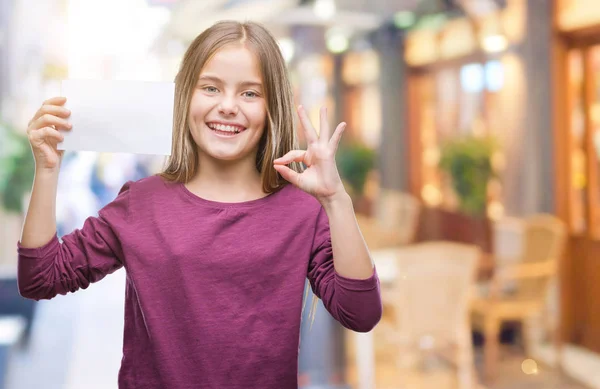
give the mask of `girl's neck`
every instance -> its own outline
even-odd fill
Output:
[[[224,161],[218,160],[208,157],[207,158],[199,157],[199,168],[196,176],[185,185],[191,192],[200,197],[209,200],[224,202],[240,202],[258,199],[266,195],[262,188],[262,178],[255,165],[253,160],[237,161]]]

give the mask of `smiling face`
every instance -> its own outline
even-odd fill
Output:
[[[230,161],[250,160],[254,165],[260,140],[265,130],[267,113],[265,96],[259,64],[254,54],[242,45],[228,45],[219,50],[205,65],[200,73],[196,87],[192,95],[189,110],[189,127],[193,138],[200,150],[201,157],[208,157],[219,160]]]
[[[253,162],[256,169],[260,174],[265,192],[271,193],[286,184],[273,167],[273,160],[298,147],[295,126],[294,98],[285,62],[276,39],[265,27],[253,22],[222,21],[215,24],[198,35],[185,52],[175,82],[172,152],[161,175],[168,181],[186,183],[197,177],[202,164],[222,164],[228,160],[236,164],[239,158]],[[261,83],[262,90],[256,89],[257,95],[253,94],[255,88],[247,82]],[[224,131],[239,130],[238,134],[221,133],[211,130],[210,125],[216,130]],[[235,126],[231,127],[214,127],[217,123]],[[303,167],[294,163],[291,167],[299,171]],[[219,80],[210,80],[207,76],[215,76]]]

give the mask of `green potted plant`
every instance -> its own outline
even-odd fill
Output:
[[[23,200],[26,194],[30,191],[33,180],[35,168],[34,162],[28,140],[25,134],[18,133],[9,126],[0,122],[0,137],[3,141],[0,150],[0,195],[1,205],[4,210],[9,213],[23,214],[24,210]]]
[[[19,315],[25,319],[25,330],[22,339],[23,343],[28,341],[35,310],[36,302],[19,296],[16,270],[17,244],[13,228],[19,230],[23,222],[26,205],[23,200],[31,189],[35,171],[35,165],[28,139],[26,135],[18,132],[8,125],[0,121],[0,216],[4,229],[0,231],[9,234],[0,238],[0,263],[3,269],[0,273],[0,315]]]
[[[473,216],[485,216],[487,207],[487,192],[488,184],[495,175],[491,160],[497,146],[495,139],[491,137],[477,137],[472,135],[451,140],[442,146],[441,155],[439,166],[442,171],[448,174],[452,187],[458,198],[460,211]]]
[[[361,208],[364,197],[364,190],[368,175],[375,168],[375,151],[364,144],[358,143],[342,143],[339,148],[336,157],[337,166],[341,177],[345,184],[346,188],[353,200],[356,208]]]

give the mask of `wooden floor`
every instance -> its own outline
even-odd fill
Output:
[[[528,371],[527,365],[523,368],[525,358],[520,347],[505,347],[502,351],[501,360],[498,377],[496,381],[485,386],[490,389],[584,389],[586,387],[578,383],[554,369],[552,369],[540,363],[536,364],[537,370],[537,374],[527,374],[523,371]],[[477,352],[476,356],[477,360],[478,371],[481,371],[482,362],[481,353]]]
[[[376,379],[377,389],[453,389],[458,388],[455,372],[451,367],[441,360],[433,359],[423,363],[418,368],[409,370],[398,368],[393,359],[389,358],[389,354],[379,351],[377,356],[376,365]],[[527,368],[523,369],[523,362],[525,358],[518,347],[505,347],[502,352],[498,378],[493,382],[479,384],[481,389],[585,389],[586,387],[552,369],[540,364],[536,364],[537,372],[533,374],[526,374]],[[356,388],[357,379],[355,370],[351,359],[349,359],[348,381],[352,388]],[[478,349],[475,356],[478,372],[481,372],[481,353]]]

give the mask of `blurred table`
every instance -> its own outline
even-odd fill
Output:
[[[382,288],[391,285],[395,282],[397,275],[397,271],[396,258],[402,254],[403,247],[372,251],[371,255],[375,264]],[[477,270],[477,281],[483,281],[489,279],[493,273],[495,265],[495,258],[493,254],[486,253],[482,252]]]
[[[358,384],[357,389],[376,389],[375,374],[375,346],[372,331],[367,333],[355,333],[356,362],[358,377]],[[402,255],[403,247],[389,249],[377,250],[371,252],[371,256],[375,264],[380,281],[382,298],[385,301],[390,296],[390,290],[395,283],[398,271],[397,264],[397,258]],[[494,255],[487,253],[482,253],[478,266],[477,275],[478,281],[484,281],[490,279],[493,273],[495,262]]]

